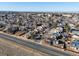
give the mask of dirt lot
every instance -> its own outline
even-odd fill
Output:
[[[33,49],[20,45],[10,41],[0,38],[0,56],[36,56],[47,55],[43,53]]]

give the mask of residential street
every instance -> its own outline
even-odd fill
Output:
[[[35,43],[37,43],[29,42],[29,41],[25,41],[11,36],[13,36],[5,35],[5,34],[0,34],[0,38],[6,39],[6,40],[13,41],[13,43],[12,44],[14,45],[14,43],[20,44],[20,45],[22,45],[21,48],[24,46],[24,47],[30,47],[30,48],[33,48],[34,49],[33,52],[35,54],[35,50],[37,50],[38,52],[36,52],[37,53],[40,51],[41,52],[45,53],[46,56],[47,54],[51,56],[52,55],[52,56],[63,56],[63,55],[66,56],[67,55],[67,56],[73,55],[72,54],[65,51],[64,52],[59,50],[53,49],[52,48],[48,48],[48,47],[40,45]],[[31,50],[27,51],[30,52]],[[13,49],[13,46],[12,46]],[[38,55],[38,54],[37,54]]]

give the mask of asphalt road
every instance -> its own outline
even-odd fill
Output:
[[[48,54],[50,56],[71,56],[72,54],[61,51],[51,48],[49,48],[46,46],[41,45],[33,42],[25,41],[15,37],[4,34],[0,33],[0,38],[1,38],[12,41],[12,42],[16,42],[18,44],[29,47],[44,53]]]

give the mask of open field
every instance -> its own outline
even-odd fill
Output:
[[[42,53],[38,51],[38,53],[36,50],[26,47],[20,45],[10,41],[8,41],[4,39],[0,38],[0,55],[3,56],[26,56],[31,55],[29,56],[33,55],[32,56],[37,55],[41,56],[39,55],[46,55]]]

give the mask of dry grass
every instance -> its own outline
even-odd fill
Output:
[[[33,49],[23,46],[20,45],[10,41],[8,41],[4,39],[1,39],[0,37],[0,55],[3,56],[33,56],[37,55],[35,56],[47,55],[43,53]]]

